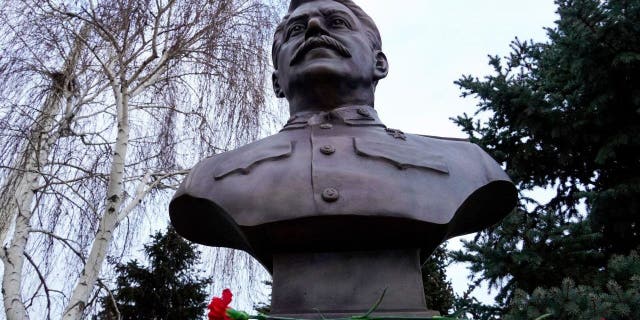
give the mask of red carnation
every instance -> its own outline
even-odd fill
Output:
[[[228,305],[232,302],[232,292],[228,289],[224,289],[222,293],[222,298],[216,297],[213,298],[208,306],[209,311],[208,316],[209,320],[232,320],[227,314]]]

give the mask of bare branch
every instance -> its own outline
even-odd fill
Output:
[[[49,292],[50,292],[46,282],[46,278],[44,276],[40,271],[38,267],[31,257],[27,252],[23,252],[24,255],[32,266],[36,272],[40,280],[45,292],[47,303],[47,319],[51,319],[51,301]]]
[[[197,159],[257,138],[264,120],[263,115],[273,114],[265,96],[269,41],[274,23],[270,7],[258,0],[226,0],[202,2],[192,0],[116,1],[93,0],[88,2],[19,0],[8,0],[0,11],[0,63],[0,235],[7,247],[0,255],[5,267],[3,286],[5,310],[16,319],[27,319],[27,306],[36,318],[42,318],[49,305],[40,286],[25,308],[20,299],[22,283],[38,285],[44,279],[50,284],[63,279],[74,279],[61,291],[69,305],[52,304],[49,312],[68,319],[78,319],[87,315],[88,308],[103,290],[95,290],[96,285],[108,290],[101,279],[101,269],[110,250],[126,252],[139,243],[129,241],[139,230],[138,223],[126,223],[127,228],[117,228],[122,222],[153,218],[138,213],[143,205],[156,205],[156,199],[166,198]],[[23,260],[30,264],[23,251],[40,263],[40,274],[21,274]],[[43,266],[57,267],[55,259],[60,253],[69,254],[73,262],[50,275]],[[34,239],[50,241],[42,246],[27,247]]]

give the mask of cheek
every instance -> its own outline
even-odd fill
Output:
[[[371,45],[367,38],[365,41],[364,39],[359,39],[358,41],[354,42],[352,46],[351,45],[352,51],[352,55],[356,55],[361,58],[365,57],[368,59],[373,59],[375,55]]]
[[[368,49],[366,50],[359,50],[356,52],[352,52],[353,60],[356,63],[362,66],[367,66],[367,68],[370,64],[372,67],[375,63],[375,57],[373,53],[369,50]]]
[[[285,59],[278,58],[278,78],[282,80],[282,79],[288,75],[290,69],[289,64],[289,62]]]
[[[279,65],[286,64],[288,65],[289,62],[292,57],[296,47],[290,44],[287,44],[282,47],[279,52],[278,57],[278,61]]]

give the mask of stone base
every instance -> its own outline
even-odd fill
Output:
[[[362,315],[374,306],[384,292],[384,297],[376,309],[375,315],[429,317],[438,313],[427,310],[419,261],[419,249],[408,249],[314,253],[287,253],[273,255],[272,315],[301,318],[338,318]]]
[[[269,316],[276,317],[306,319],[344,319],[356,316],[364,315],[364,313],[322,313],[314,312],[316,313],[292,314],[269,314]],[[392,320],[396,317],[417,318],[415,319],[428,318],[441,315],[438,311],[430,310],[422,312],[373,312],[369,317],[373,318],[378,317],[383,318],[386,320]]]

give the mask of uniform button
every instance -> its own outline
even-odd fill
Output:
[[[325,145],[320,148],[321,153],[328,155],[333,154],[336,150],[334,146],[330,145]]]
[[[369,111],[365,108],[358,108],[357,111],[358,114],[365,117],[370,117],[371,115]]]
[[[327,188],[323,190],[322,195],[323,200],[324,200],[327,202],[333,202],[339,199],[339,193],[336,189],[332,188]]]
[[[323,123],[318,126],[322,129],[331,129],[333,127],[332,124],[328,123]]]

